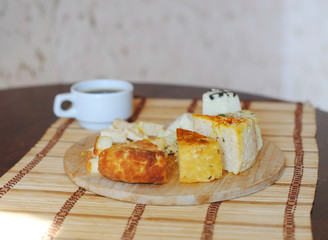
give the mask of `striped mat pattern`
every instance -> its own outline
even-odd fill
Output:
[[[283,151],[286,160],[284,174],[276,183],[264,190],[257,193],[228,201],[192,206],[155,206],[122,202],[97,195],[73,184],[65,174],[63,167],[63,155],[72,144],[95,132],[82,129],[74,119],[59,119],[49,128],[41,139],[13,168],[0,178],[0,209],[1,239],[171,239],[312,239],[310,215],[316,186],[318,166],[318,150],[315,138],[316,129],[315,110],[309,105],[273,102],[253,102],[247,101],[243,103],[243,109],[249,109],[255,112],[260,122],[263,138],[272,141]],[[129,120],[134,121],[141,120],[168,124],[185,112],[201,113],[201,101],[194,99],[147,99],[142,97],[134,99],[134,113]]]

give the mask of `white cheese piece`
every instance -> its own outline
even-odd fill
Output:
[[[160,138],[156,137],[157,138],[150,138],[149,140],[158,147],[159,150],[164,150],[167,146],[167,144],[164,138]]]
[[[202,111],[203,115],[217,116],[218,115],[228,113],[233,113],[241,110],[241,107],[239,97],[237,94],[227,90],[211,89],[211,90],[203,94],[202,99]]]
[[[249,118],[254,120],[255,124],[256,135],[257,141],[258,151],[262,148],[263,144],[262,135],[261,137],[261,132],[258,120],[256,116],[252,111],[248,110],[244,110],[233,113],[227,113],[226,116],[229,116],[239,118]]]
[[[127,137],[126,133],[122,130],[118,129],[105,129],[100,131],[100,136],[105,136],[112,137],[113,141],[113,142],[118,143],[125,143],[127,141]]]
[[[122,129],[133,128],[137,128],[137,124],[135,123],[130,123],[124,120],[117,118],[115,119],[114,120],[112,126],[116,129],[120,129],[124,130]]]
[[[140,121],[138,124],[139,131],[144,134],[148,136],[158,136],[159,133],[164,129],[164,125],[155,123],[147,122]]]
[[[177,144],[176,139],[177,141],[176,133],[176,129],[179,128],[187,129],[188,130],[193,131],[193,118],[191,113],[185,113],[177,118],[175,121],[170,124],[166,130],[162,129],[159,132],[157,136],[164,139],[167,145],[167,148],[163,151],[167,154],[176,154],[177,152]]]
[[[160,138],[166,139],[165,140],[167,144],[168,145],[172,145],[176,144],[176,132],[172,130],[168,129],[161,131],[158,136]]]
[[[173,155],[171,154],[177,155],[178,148],[177,147],[177,142],[176,131],[172,131],[172,130],[167,129],[160,132],[158,137],[164,139],[166,143],[166,147],[162,150],[164,151],[166,155]]]
[[[147,138],[147,136],[141,132],[140,131],[137,124],[135,123],[130,123],[124,120],[117,118],[113,121],[113,126],[115,129],[123,131],[128,139],[135,141],[140,140]]]
[[[98,170],[98,160],[100,159],[96,158],[93,158],[95,159],[88,159],[86,162],[86,167],[87,171],[91,174],[100,174]]]
[[[124,131],[125,135],[126,133],[127,138],[133,141],[141,140],[144,139],[148,138],[147,136],[142,133],[136,128],[128,128],[124,129]]]
[[[113,138],[108,136],[97,136],[94,147],[94,153],[95,155],[99,155],[103,150],[111,147],[113,142]]]
[[[173,131],[174,131],[175,134],[177,128],[182,128],[188,130],[193,131],[193,118],[191,113],[186,113],[180,116],[173,122],[169,125],[167,129]]]

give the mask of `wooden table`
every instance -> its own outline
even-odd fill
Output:
[[[1,155],[0,166],[0,176],[7,172],[10,168],[22,158],[27,151],[35,145],[44,133],[47,128],[57,119],[52,110],[54,96],[59,93],[65,92],[69,91],[70,85],[54,85],[52,86],[31,87],[27,88],[4,90],[0,91],[0,136],[1,141],[0,148]],[[311,217],[313,235],[314,239],[327,239],[328,233],[328,181],[328,113],[316,109],[317,133],[316,137],[319,150],[319,172],[316,192]],[[155,98],[200,98],[202,94],[207,88],[166,85],[144,84],[135,84],[135,96],[143,96]],[[247,94],[239,93],[241,100],[278,101],[276,100]]]

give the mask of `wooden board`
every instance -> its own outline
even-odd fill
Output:
[[[96,135],[92,135],[73,145],[66,152],[64,158],[64,164],[65,172],[75,184],[97,194],[124,201],[154,205],[190,205],[201,204],[231,199],[247,195],[264,189],[272,184],[279,179],[282,174],[284,167],[284,158],[283,154],[278,147],[271,142],[264,140],[263,147],[259,153],[255,164],[252,168],[238,175],[224,173],[222,178],[209,183],[202,183],[184,184],[178,182],[178,167],[172,156],[169,160],[168,165],[168,183],[163,185],[145,184],[132,184],[114,181],[111,180],[98,174],[89,174],[85,167],[85,163],[86,159],[80,154],[94,145]]]

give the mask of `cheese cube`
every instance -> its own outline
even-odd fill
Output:
[[[122,129],[132,128],[136,128],[137,126],[137,124],[135,123],[130,123],[126,121],[119,118],[115,118],[117,119],[114,119],[112,126],[116,129],[120,129],[124,130]]]
[[[140,132],[148,136],[158,136],[159,133],[164,129],[164,125],[155,123],[148,122],[144,122],[142,121],[138,123],[138,127]]]
[[[126,133],[122,130],[118,129],[105,129],[100,131],[100,136],[107,136],[112,138],[114,143],[125,143],[127,141],[127,137]]]
[[[177,128],[181,128],[186,129],[192,131],[193,131],[193,118],[191,113],[184,113],[184,114],[180,116],[173,122],[169,125],[167,129],[175,132]]]
[[[159,138],[163,138],[167,144],[168,145],[175,145],[176,143],[176,132],[172,130],[166,129],[167,130],[163,130],[159,132],[158,136]]]
[[[157,137],[153,138],[149,138],[148,140],[158,147],[158,150],[164,150],[167,146],[167,144],[164,138],[160,138]]]
[[[112,146],[113,139],[111,138],[113,137],[103,136],[97,136],[94,147],[94,154],[98,156],[104,149],[109,148]]]
[[[93,158],[95,159],[88,159],[86,162],[86,167],[87,171],[91,174],[99,173],[100,174],[98,170],[98,161],[99,159],[97,158]]]
[[[149,138],[138,130],[139,129],[133,128],[126,128],[128,129],[124,129],[124,131],[126,134],[128,139],[133,140],[131,141],[136,141],[141,140]]]
[[[113,125],[114,129],[120,130],[124,132],[127,138],[133,141],[135,141],[145,139],[148,137],[146,135],[139,131],[138,126],[136,123],[130,123],[124,120],[117,118],[113,121]]]
[[[207,115],[216,116],[222,114],[229,113],[233,113],[241,110],[241,107],[239,98],[237,94],[227,90],[211,89],[211,90],[203,94],[202,99],[202,111],[203,115]]]
[[[176,133],[177,133],[178,152],[179,166],[179,182],[184,183],[209,182],[222,177],[222,172],[221,157],[219,151],[219,146],[218,142],[211,138],[202,135],[195,132],[182,129],[178,128]]]
[[[194,114],[194,127],[195,131],[206,136],[212,137],[218,141],[220,146],[222,165],[223,169],[236,174],[244,171],[251,167],[255,162],[258,151],[257,140],[256,136],[255,123],[253,119],[247,118],[238,119],[238,118],[219,116],[198,115]]]

